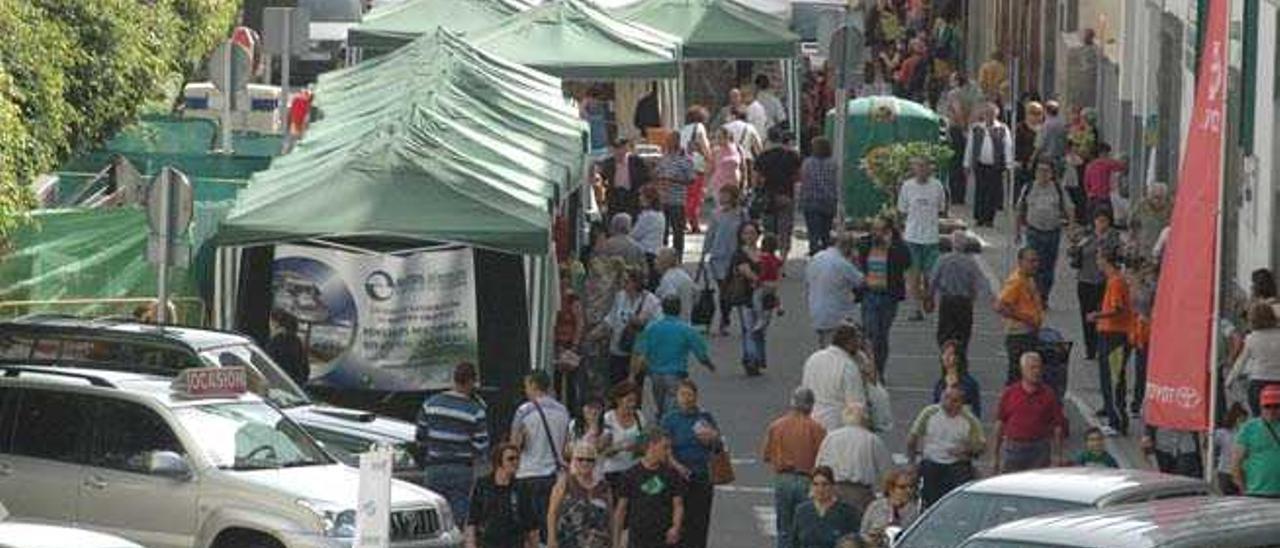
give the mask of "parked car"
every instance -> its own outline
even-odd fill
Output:
[[[119,537],[65,526],[31,523],[7,519],[7,510],[0,503],[0,548],[65,548],[69,547],[84,548],[143,548],[139,545]]]
[[[1120,506],[1115,508],[1086,510],[1038,516],[1004,524],[976,534],[963,544],[963,548],[1219,548],[1271,548],[1280,545],[1280,503],[1245,497],[1191,497]]]
[[[360,455],[375,444],[392,445],[396,450],[395,472],[397,478],[421,483],[423,471],[417,462],[416,427],[411,423],[362,411],[330,406],[316,402],[300,387],[249,338],[236,333],[184,327],[161,327],[122,319],[93,320],[64,316],[40,315],[0,323],[0,364],[64,366],[175,376],[182,370],[197,367],[247,366],[265,381],[264,398],[281,409],[344,463],[355,466]]]
[[[258,396],[242,390],[204,390],[221,371],[232,377],[248,377],[243,369],[195,368],[173,378],[125,372],[57,367],[0,365],[0,499],[17,518],[56,523],[69,522],[101,532],[114,534],[152,548],[349,548],[354,541],[360,472],[333,459],[297,423]],[[393,478],[391,485],[388,532],[394,548],[461,547],[462,538],[445,499],[423,488]]]
[[[959,546],[974,533],[1005,523],[1033,516],[1086,508],[1104,508],[1121,504],[1211,494],[1211,487],[1202,480],[1141,470],[1073,467],[1045,469],[1000,475],[971,482],[951,492],[925,511],[916,522],[904,531],[888,531],[894,548],[942,548]]]

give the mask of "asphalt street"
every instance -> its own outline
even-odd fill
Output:
[[[691,374],[700,386],[701,404],[716,417],[727,440],[735,464],[737,480],[731,485],[717,487],[713,508],[710,545],[717,548],[765,547],[773,545],[774,523],[771,472],[759,459],[759,446],[768,423],[785,412],[790,392],[799,384],[804,361],[817,347],[816,336],[811,329],[804,299],[804,275],[807,241],[797,236],[786,265],[787,276],[781,283],[781,299],[785,313],[770,325],[767,342],[768,369],[759,377],[747,377],[740,364],[741,350],[737,324],[728,337],[711,337],[712,356],[719,369],[713,373],[701,367],[691,367]],[[891,350],[886,375],[896,426],[884,439],[898,462],[905,463],[906,430],[914,416],[930,401],[940,368],[935,337],[936,317],[914,322],[906,319],[912,305],[902,305],[891,333]],[[1006,360],[999,321],[991,307],[991,294],[986,291],[975,308],[974,336],[970,350],[971,372],[982,387],[984,419],[989,428],[1005,375]],[[988,250],[980,259],[989,278],[1003,279],[1005,271],[999,254]],[[696,261],[701,245],[700,236],[689,236],[688,262]],[[1068,418],[1074,426],[1085,423],[1073,406],[1068,406]],[[1073,452],[1080,445],[1074,441],[1067,446]],[[978,464],[985,471],[989,456]]]

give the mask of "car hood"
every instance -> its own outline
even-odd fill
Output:
[[[382,441],[397,444],[415,441],[416,427],[408,422],[367,412],[323,405],[303,405],[284,410],[288,416],[303,426],[312,427],[369,438],[373,441]]]
[[[115,536],[67,527],[13,522],[0,523],[0,547],[41,548],[64,548],[73,546],[79,548],[141,548],[141,546]]]
[[[341,464],[330,465],[234,472],[238,478],[274,491],[288,493],[297,498],[326,503],[342,508],[355,508],[359,485],[359,471]],[[398,508],[414,508],[426,506],[440,507],[444,502],[442,498],[428,490],[403,481],[392,479],[391,506]]]

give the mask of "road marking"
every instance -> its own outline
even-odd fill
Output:
[[[754,458],[731,458],[731,463],[736,466],[743,465],[754,465],[758,463],[758,460]]]
[[[777,536],[776,517],[776,509],[772,506],[753,506],[753,510],[756,520],[757,527],[761,535],[768,538],[773,538]]]

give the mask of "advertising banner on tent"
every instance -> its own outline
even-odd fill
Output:
[[[353,253],[329,248],[283,245],[277,246],[273,266],[272,311],[276,334],[281,333],[281,320],[287,316],[297,320],[297,333],[310,363],[309,382],[330,387],[395,391],[413,391],[448,387],[453,366],[460,361],[477,361],[477,331],[473,251],[469,248],[427,251],[398,255]]]

